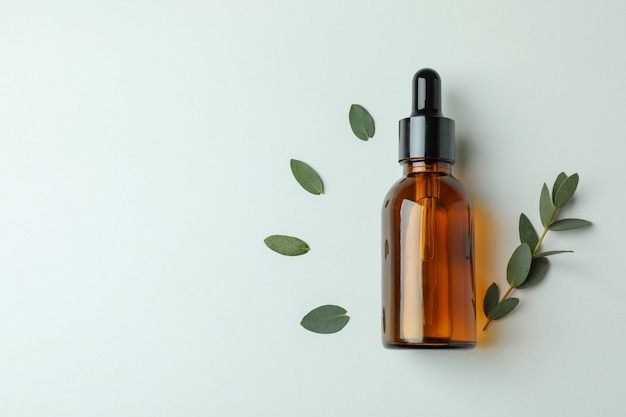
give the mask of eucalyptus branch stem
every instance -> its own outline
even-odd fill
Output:
[[[483,302],[483,310],[487,319],[482,330],[486,331],[492,321],[499,320],[506,316],[517,307],[520,301],[517,297],[510,297],[515,290],[528,288],[537,284],[545,277],[549,267],[549,262],[546,257],[566,252],[573,252],[569,250],[540,251],[548,231],[560,231],[569,230],[591,225],[587,220],[574,218],[557,220],[557,214],[572,198],[578,185],[579,177],[576,173],[569,176],[562,171],[557,177],[551,192],[546,183],[542,187],[539,200],[539,214],[543,228],[543,232],[539,235],[529,218],[522,212],[519,218],[519,235],[520,243],[509,259],[506,270],[506,279],[509,287],[501,298],[499,286],[494,282],[487,288]]]
[[[532,252],[532,256],[535,256],[538,252],[545,237],[549,229],[550,224],[553,222],[557,215],[558,211],[560,207],[559,206],[555,206],[549,222],[547,226],[545,226],[543,231],[535,247]],[[511,295],[515,288],[511,284],[507,291],[499,301],[499,303],[507,299]],[[485,331],[488,327],[492,320],[493,319],[488,319],[482,330]]]
[[[537,254],[542,243],[549,229],[550,224],[553,222],[556,217],[557,214],[560,207],[556,206],[553,211],[552,215],[549,222],[547,226],[545,226],[542,234],[539,239],[537,244],[533,250],[532,253],[533,256]]]

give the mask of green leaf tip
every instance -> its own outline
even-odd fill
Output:
[[[577,188],[579,182],[579,178],[578,174],[574,174],[564,179],[558,186],[558,188],[555,192],[553,189],[554,197],[554,205],[557,207],[562,207],[566,205],[570,200],[574,194]]]
[[[352,130],[356,137],[364,141],[366,141],[373,137],[375,133],[375,124],[374,120],[368,111],[363,106],[356,104],[352,104],[349,111],[349,122]]]
[[[519,231],[520,243],[527,243],[532,250],[538,245],[539,237],[531,222],[527,216],[523,213],[521,213],[519,221]]]
[[[290,162],[290,167],[293,175],[297,182],[307,191],[313,194],[318,195],[323,194],[324,190],[322,181],[319,175],[311,166],[301,160],[291,159]]]
[[[538,257],[533,259],[530,270],[527,277],[524,282],[517,287],[518,289],[522,289],[530,287],[536,285],[543,280],[549,268],[549,260],[545,257]]]
[[[527,243],[523,243],[517,247],[510,259],[507,266],[507,282],[513,287],[517,288],[524,283],[530,271],[532,260],[532,251]]]
[[[264,242],[268,248],[280,254],[287,256],[295,256],[302,255],[308,252],[310,248],[307,243],[296,237],[283,235],[271,235],[264,239]]]
[[[557,177],[553,186],[552,193],[552,199],[554,203],[556,193],[560,187],[562,183],[566,180],[568,176],[565,172],[561,172]]]
[[[572,253],[575,251],[569,250],[551,250],[553,251],[548,251],[539,253],[534,255],[534,259],[535,258],[545,257],[557,254],[566,253]]]
[[[519,299],[515,298],[507,298],[498,304],[492,309],[488,318],[491,320],[499,320],[507,315],[516,308],[519,303]]]
[[[550,223],[554,214],[554,206],[547,186],[544,182],[541,192],[539,205],[540,217],[543,226],[547,227]]]
[[[345,309],[339,306],[333,305],[323,305],[312,310],[304,316],[300,323],[302,327],[312,332],[323,334],[330,334],[335,333],[343,329],[350,319]]]
[[[549,229],[552,231],[563,231],[568,230],[575,229],[588,226],[592,224],[592,223],[586,220],[573,218],[564,219],[558,220],[549,225]]]
[[[485,294],[485,297],[483,301],[483,309],[485,316],[489,317],[490,314],[494,307],[498,304],[499,298],[499,289],[496,283],[492,283],[488,288]]]

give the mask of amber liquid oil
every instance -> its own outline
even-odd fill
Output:
[[[382,328],[383,343],[385,347],[430,348],[470,348],[476,345],[476,316],[473,242],[474,238],[472,205],[467,193],[459,182],[451,174],[451,163],[440,161],[404,161],[404,177],[393,186],[386,197],[382,213]]]

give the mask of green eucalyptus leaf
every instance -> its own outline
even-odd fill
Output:
[[[534,259],[535,258],[545,257],[557,254],[566,253],[573,253],[573,251],[571,250],[555,250],[551,251],[548,251],[540,253],[534,255]]]
[[[547,227],[550,223],[552,219],[554,208],[547,185],[544,183],[541,191],[539,208],[541,221],[544,227]]]
[[[525,281],[519,286],[516,288],[521,289],[527,288],[538,284],[544,278],[548,270],[549,266],[549,260],[545,257],[540,257],[538,258],[534,258],[532,262],[530,271]]]
[[[349,316],[346,315],[347,311],[341,307],[333,305],[324,305],[314,309],[304,316],[300,324],[306,329],[313,332],[323,334],[329,334],[338,332],[349,322]]]
[[[499,320],[507,315],[516,308],[519,303],[519,299],[515,298],[507,298],[498,304],[492,309],[488,318],[492,320]]]
[[[280,254],[288,256],[296,256],[304,254],[308,252],[310,248],[305,242],[295,237],[283,235],[271,235],[264,239],[264,242],[268,248]]]
[[[579,179],[578,174],[573,174],[563,181],[559,188],[556,192],[554,196],[554,202],[555,206],[559,207],[563,207],[568,203],[575,192],[578,185]]]
[[[483,302],[483,308],[485,316],[489,317],[489,315],[493,308],[498,304],[499,298],[499,289],[496,283],[492,283],[488,288],[485,295]]]
[[[556,193],[562,184],[567,178],[567,175],[563,172],[561,172],[557,177],[555,181],[554,185],[552,189],[552,198],[553,202],[555,201],[555,197]]]
[[[368,111],[363,106],[356,104],[352,104],[349,111],[349,120],[352,131],[359,139],[366,141],[375,135],[375,124],[374,120]]]
[[[532,250],[537,246],[539,239],[538,235],[532,224],[526,215],[522,213],[519,220],[519,234],[521,243],[527,243]]]
[[[570,218],[568,219],[562,219],[554,222],[550,225],[549,229],[552,231],[562,231],[574,229],[583,227],[591,225],[591,222],[581,219]]]
[[[507,280],[510,285],[516,288],[518,288],[526,279],[530,270],[532,261],[532,253],[530,248],[527,243],[523,243],[517,247],[510,259],[507,266]]]
[[[318,195],[323,194],[323,184],[321,178],[313,168],[304,162],[294,159],[290,159],[290,165],[293,175],[299,184],[308,192]]]

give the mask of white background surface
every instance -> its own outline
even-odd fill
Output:
[[[626,72],[626,3],[619,1],[264,1],[0,1],[0,416],[434,416],[504,414],[511,416],[621,416],[626,412],[623,377],[626,372],[623,251]],[[551,273],[541,286],[521,293],[519,310],[480,336],[478,348],[470,351],[387,351],[380,344],[379,211],[384,195],[402,172],[396,162],[397,121],[409,114],[411,75],[426,65],[437,69],[444,81],[444,114],[456,120],[458,157],[454,172],[472,193],[477,211],[478,298],[494,279],[504,286],[506,261],[517,243],[517,219],[522,210],[538,225],[537,202],[541,186],[562,171],[581,174],[580,188],[567,215],[593,220],[593,228],[547,236],[544,249],[572,249],[577,252],[553,258]],[[328,302],[347,308],[352,319],[342,332],[325,336],[303,331],[298,322],[308,310]],[[326,196],[312,196],[299,187],[289,172],[289,158],[304,159],[318,170],[326,183]],[[290,259],[268,251],[262,239],[275,232],[300,236],[313,247],[308,255]],[[377,120],[377,134],[370,142],[360,142],[350,131],[346,116],[351,102],[365,105]]]

